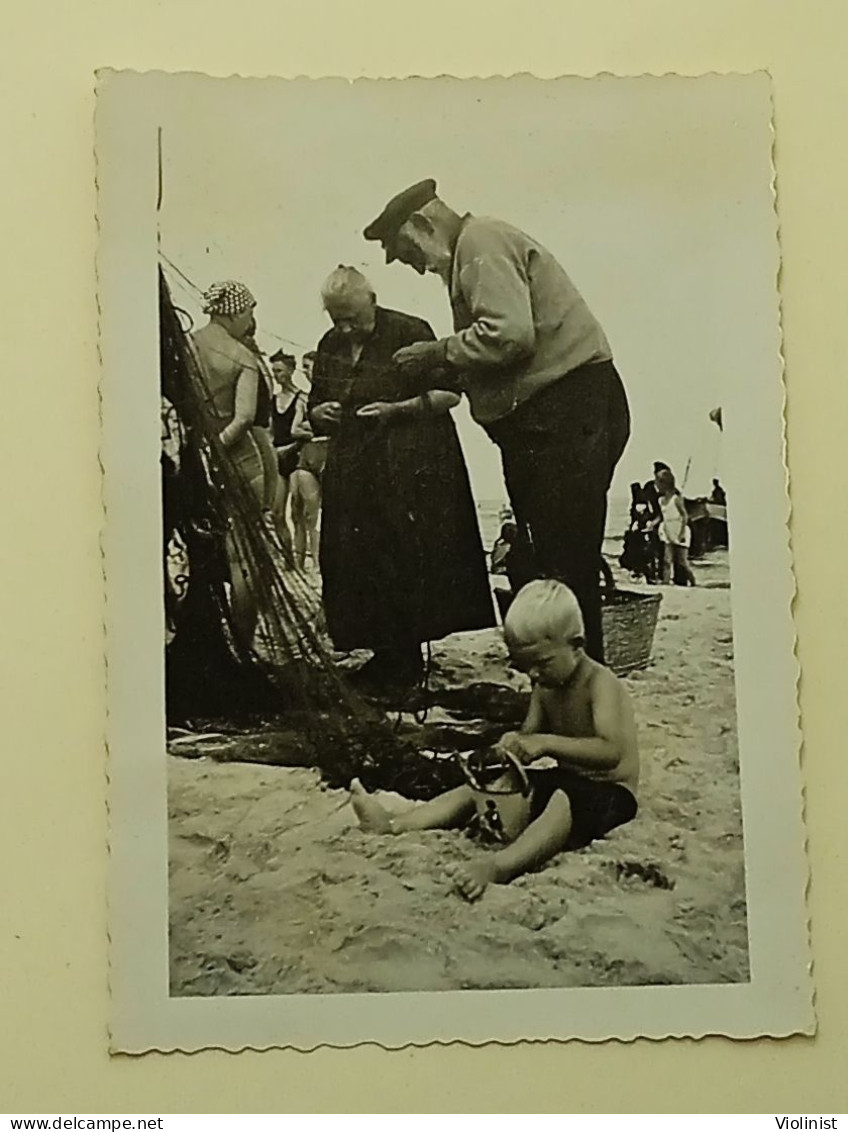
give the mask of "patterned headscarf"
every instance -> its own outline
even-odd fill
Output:
[[[256,301],[246,286],[239,282],[230,280],[212,284],[203,296],[203,310],[205,314],[233,316],[244,313],[256,306]]]

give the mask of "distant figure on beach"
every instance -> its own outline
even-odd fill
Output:
[[[726,506],[726,493],[718,478],[713,478],[713,487],[709,498],[709,502],[718,506]]]
[[[278,482],[273,511],[275,527],[284,549],[291,555],[293,546],[287,516],[291,476],[297,466],[300,450],[311,433],[306,425],[306,398],[295,385],[293,379],[296,366],[296,358],[280,349],[270,356],[273,378],[273,396],[271,406],[271,431],[278,464]]]
[[[502,523],[500,534],[493,546],[490,557],[490,569],[493,576],[505,578],[505,584],[494,586],[494,593],[502,621],[511,602],[518,591],[532,566],[528,559],[529,555],[527,541],[521,538],[517,524],[512,520]]]
[[[520,731],[504,735],[496,748],[469,756],[464,766],[468,783],[394,817],[354,779],[350,799],[363,830],[387,834],[470,826],[484,840],[501,847],[453,870],[452,878],[457,891],[468,900],[478,900],[490,883],[506,883],[565,850],[583,846],[636,817],[639,758],[634,711],[624,682],[586,654],[583,617],[574,594],[561,582],[540,579],[523,587],[509,608],[503,629],[512,662],[529,675],[533,686],[528,712]],[[547,770],[531,766],[541,758],[554,759],[558,765]]]
[[[729,530],[727,518],[727,498],[726,493],[718,478],[714,478],[712,490],[708,500],[714,509],[709,515],[708,528],[709,544],[710,548],[729,548]],[[715,508],[722,508],[720,512],[716,512]]]
[[[329,633],[338,650],[371,649],[374,655],[352,678],[358,683],[412,687],[424,672],[421,644],[460,631],[493,627],[495,619],[485,560],[469,478],[450,411],[460,400],[435,362],[414,377],[399,371],[392,358],[401,347],[435,338],[431,327],[421,319],[378,306],[371,283],[354,267],[340,266],[329,275],[321,291],[325,309],[333,325],[318,345],[309,404],[310,417],[316,433],[330,435],[323,481],[323,511],[320,554],[324,606]]]
[[[659,502],[659,493],[657,483],[657,476],[664,471],[671,471],[669,465],[661,461],[655,461],[653,465],[653,478],[645,482],[642,486],[642,493],[651,511],[653,517],[651,522],[648,526],[649,543],[654,556],[654,571],[656,579],[662,578],[665,556],[664,545],[660,537],[659,530],[662,523],[662,514]]]
[[[662,461],[655,461],[653,465],[653,475],[651,479],[645,482],[642,486],[642,495],[648,505],[652,510],[655,517],[659,520],[661,515],[658,499],[659,495],[657,480],[658,475],[664,471],[671,471],[670,466]]]
[[[308,556],[313,569],[317,569],[319,560],[319,522],[322,496],[321,483],[327,455],[328,437],[316,433],[308,417],[303,421],[301,430],[306,438],[299,448],[296,465],[291,474],[291,515],[294,532],[294,558],[296,567],[304,571]],[[311,388],[315,351],[311,351],[303,355],[301,366],[303,374]]]
[[[491,573],[498,575],[508,575],[509,563],[509,558],[518,534],[518,528],[514,522],[506,521],[501,525],[500,534],[492,548],[490,561]]]
[[[394,355],[401,372],[411,377],[437,365],[446,368],[469,399],[472,415],[500,448],[506,486],[521,538],[527,543],[528,572],[522,580],[555,576],[574,590],[586,621],[586,652],[601,663],[604,659],[599,568],[611,478],[631,431],[626,394],[603,329],[556,258],[538,241],[502,220],[457,213],[438,197],[434,179],[417,183],[394,197],[364,232],[365,238],[382,242],[387,263],[397,259],[421,273],[435,273],[448,288],[455,333],[443,339],[409,344]]]
[[[658,577],[656,548],[658,520],[655,511],[638,482],[630,484],[631,502],[628,528],[624,534],[622,553],[619,558],[619,563],[623,569],[628,570],[634,578],[644,577],[651,584]]]
[[[659,535],[664,548],[664,558],[662,578],[665,585],[671,584],[673,574],[679,570],[683,585],[696,586],[696,580],[688,560],[688,552],[691,536],[687,512],[671,471],[662,469],[656,476],[659,504],[662,516]]]

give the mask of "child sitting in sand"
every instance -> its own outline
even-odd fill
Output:
[[[362,829],[389,834],[466,826],[474,820],[479,830],[502,842],[502,847],[452,871],[457,890],[468,900],[478,900],[490,883],[505,883],[567,849],[581,847],[636,816],[639,763],[634,713],[626,686],[612,673],[585,653],[583,619],[576,599],[568,586],[553,580],[540,580],[524,585],[510,606],[503,627],[512,662],[531,677],[532,692],[527,715],[520,731],[506,734],[490,753],[476,752],[463,765],[469,782],[395,818],[354,779],[351,785],[351,801]],[[523,770],[540,759],[555,760],[556,766]]]

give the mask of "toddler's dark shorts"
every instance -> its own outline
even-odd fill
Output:
[[[630,821],[636,816],[638,805],[632,793],[624,785],[597,781],[571,771],[559,768],[528,770],[528,778],[532,789],[530,821],[540,816],[557,790],[563,791],[569,799],[572,813],[572,827],[566,848],[571,849],[580,848],[603,836],[611,830]]]

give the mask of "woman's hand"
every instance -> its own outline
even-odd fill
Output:
[[[315,406],[310,414],[313,425],[320,432],[331,432],[337,429],[341,419],[342,405],[337,401],[328,401]]]
[[[392,360],[401,373],[408,376],[418,376],[430,369],[445,363],[445,355],[444,342],[436,340],[413,343],[396,351]]]
[[[356,416],[359,418],[369,419],[384,425],[389,423],[399,415],[400,410],[398,404],[380,401],[365,404],[356,411]]]

